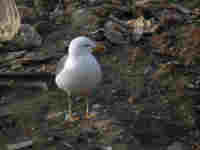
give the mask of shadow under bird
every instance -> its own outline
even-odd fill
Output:
[[[68,114],[66,114],[65,119],[65,120],[72,121],[80,119],[78,118],[80,117],[72,116],[72,112],[71,108],[72,104],[72,95],[74,94],[87,97],[86,98],[86,108],[85,119],[89,119],[96,116],[90,113],[89,114],[88,98],[92,92],[93,89],[97,87],[97,86],[101,81],[102,77],[102,73],[101,68],[98,62],[95,57],[91,54],[93,48],[96,48],[96,43],[90,39],[84,36],[80,36],[72,40],[70,43],[68,51],[68,55],[63,56],[57,65],[56,76],[55,81],[58,87],[68,93]]]

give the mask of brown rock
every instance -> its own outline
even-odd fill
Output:
[[[33,19],[37,16],[36,15],[33,8],[28,7],[24,6],[19,6],[21,7],[18,7],[19,13],[22,21],[23,23],[23,20],[27,19],[25,18],[29,19]]]

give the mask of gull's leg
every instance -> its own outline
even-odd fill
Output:
[[[73,121],[80,120],[80,117],[76,116],[73,116],[72,113],[72,96],[70,92],[68,92],[68,113],[69,114],[65,113],[65,121],[69,120],[67,121]]]
[[[89,97],[87,95],[86,100],[86,106],[85,119],[91,119],[96,117],[96,114],[89,113],[89,100],[88,102]]]

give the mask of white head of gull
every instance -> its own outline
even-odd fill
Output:
[[[59,62],[57,66],[55,82],[56,82],[57,86],[67,92],[68,96],[68,117],[66,117],[66,120],[73,121],[78,119],[80,118],[74,117],[72,115],[71,107],[72,99],[71,94],[77,94],[81,96],[89,96],[93,89],[100,83],[102,76],[102,74],[100,66],[96,59],[91,53],[92,48],[95,48],[96,46],[95,42],[86,37],[82,36],[81,36],[72,40],[70,43],[68,51],[68,55],[63,56]],[[88,119],[92,117],[93,115],[88,113],[88,99],[87,97],[86,113],[85,118]]]

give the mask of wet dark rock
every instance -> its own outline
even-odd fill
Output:
[[[161,23],[165,25],[166,27],[166,25],[170,25],[174,24],[172,25],[179,23],[183,23],[185,20],[184,16],[176,11],[177,10],[164,9],[166,10],[162,11],[160,19],[161,19]]]
[[[92,144],[88,146],[88,150],[112,150],[112,147],[111,146],[107,146],[96,144]]]
[[[98,3],[102,3],[104,1],[102,0],[86,0],[88,1],[90,5],[94,5]]]
[[[34,119],[42,123],[47,124],[46,116],[48,112],[49,108],[49,106],[47,105],[41,105],[39,110],[37,111],[39,112],[34,112],[36,113],[32,114],[32,119]]]
[[[136,115],[135,112],[131,112],[129,108],[123,104],[121,103],[122,108],[119,108],[117,105],[117,103],[119,104],[119,103],[118,101],[115,105],[113,105],[112,112],[116,116],[117,120],[124,122],[134,121]]]
[[[68,29],[66,28],[68,27],[61,29],[57,31],[55,31],[51,33],[48,34],[46,38],[43,45],[43,48],[48,50],[49,51],[65,51],[65,49],[68,45],[68,40],[69,42],[71,38],[69,37],[70,33]]]
[[[20,57],[24,55],[24,54],[28,51],[24,50],[23,51],[11,52],[8,53],[6,58],[4,59],[7,61],[14,59],[17,59],[15,58]]]
[[[32,26],[28,24],[22,24],[20,29],[19,34],[14,41],[12,41],[13,43],[18,45],[19,47],[24,48],[40,47],[42,43],[42,38]]]
[[[99,104],[93,104],[92,107],[93,110],[98,110],[102,108],[103,106]]]
[[[8,103],[8,98],[3,96],[0,98],[0,105],[8,104],[9,102]]]
[[[83,139],[87,139],[88,140],[96,137],[98,133],[97,130],[96,130],[92,128],[81,128],[81,133],[79,139],[81,142]]]
[[[22,62],[24,61],[20,62],[23,64],[38,63],[45,62],[46,60],[46,62],[52,59],[54,56],[53,57],[50,53],[40,50],[42,51],[37,51],[26,53],[26,55],[24,55],[24,58],[27,58],[28,61],[26,62],[27,61]]]
[[[175,142],[168,146],[167,150],[189,150],[190,148],[191,147],[187,146],[183,143],[176,141],[178,142]]]
[[[116,44],[127,44],[127,41],[124,36],[122,32],[119,31],[119,28],[120,28],[119,25],[111,21],[107,21],[109,22],[106,22],[104,26],[105,30],[105,36],[111,43]],[[117,28],[118,30],[116,30]]]
[[[139,150],[144,150],[144,148],[140,146],[140,145],[133,142],[134,143],[127,144],[123,143],[119,143],[113,144],[112,149],[113,150],[134,150],[132,149]]]
[[[48,35],[52,33],[52,31],[58,30],[58,26],[57,28],[56,24],[48,22],[49,21],[42,21],[44,20],[36,22],[33,26],[34,26],[34,27],[43,38],[44,36],[44,39],[47,38]]]
[[[99,23],[101,19],[95,15],[90,11],[88,9],[82,8],[80,9],[78,9],[73,12],[71,17],[71,21],[73,29],[77,30],[78,32],[78,30],[86,32],[92,31],[96,31],[98,28],[98,23]]]
[[[15,143],[9,144],[7,144],[7,148],[8,150],[12,150],[23,149],[29,147],[30,149],[31,145],[32,147],[33,141],[29,139],[18,139]]]
[[[52,1],[42,0],[36,0],[32,2],[34,6],[35,10],[37,14],[37,15],[42,16],[48,16],[50,12],[51,12],[56,8],[59,3],[59,0]]]
[[[18,135],[20,135],[21,130],[17,130],[16,126],[17,124],[16,120],[14,120],[11,118],[3,118],[5,119],[1,119],[0,124],[0,131],[2,134],[7,136],[13,139]]]
[[[61,4],[57,4],[56,8],[50,13],[50,16],[49,16],[51,20],[55,20],[55,19],[64,15],[64,8],[63,10]]]
[[[149,144],[153,144],[158,145],[156,144],[163,145],[168,144],[172,139],[177,137],[180,136],[184,136],[186,133],[184,126],[180,126],[173,123],[169,123],[169,121],[164,121],[159,119],[151,118],[148,114],[146,117],[142,115],[141,114],[141,119],[140,117],[138,118],[137,119],[135,126],[135,131],[134,131],[136,136],[142,143]],[[173,122],[172,120],[171,122]]]

